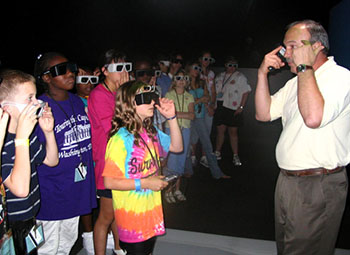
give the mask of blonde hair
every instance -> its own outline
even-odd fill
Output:
[[[31,82],[35,85],[35,78],[31,75],[18,70],[6,69],[7,70],[3,70],[0,74],[0,76],[2,80],[0,87],[0,102],[2,102],[12,96],[16,91],[19,85],[29,82]]]
[[[185,76],[189,76],[184,69],[179,69],[181,70],[177,70],[179,71],[173,76],[172,81],[170,88],[171,89],[175,89],[176,85],[175,75],[176,76],[177,76],[181,73]],[[185,90],[189,87],[190,81],[186,81],[186,85]]]

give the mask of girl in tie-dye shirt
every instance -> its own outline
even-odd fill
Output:
[[[160,175],[160,167],[159,157],[165,157],[168,151],[181,152],[183,148],[181,133],[176,120],[175,107],[173,101],[165,98],[159,98],[154,86],[149,85],[139,81],[130,81],[121,86],[117,91],[115,109],[115,115],[112,121],[110,139],[107,145],[105,160],[105,166],[103,174],[105,187],[112,190],[113,204],[120,240],[120,246],[127,251],[127,255],[138,254],[148,255],[152,253],[155,242],[155,237],[165,233],[161,199],[161,190],[169,184],[163,180],[164,176]],[[155,106],[168,121],[170,129],[170,137],[153,126],[152,118]]]

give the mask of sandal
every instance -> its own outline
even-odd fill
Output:
[[[168,191],[170,192],[166,192],[165,195],[165,200],[169,203],[176,203],[176,201],[172,192],[173,191]]]
[[[174,192],[174,195],[178,201],[185,201],[186,199],[186,198],[183,193],[179,190],[178,190]]]

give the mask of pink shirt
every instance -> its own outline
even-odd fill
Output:
[[[96,189],[105,189],[102,174],[104,169],[105,163],[105,153],[108,140],[109,132],[111,128],[111,121],[114,115],[115,99],[116,92],[111,92],[106,89],[102,84],[98,84],[92,91],[89,96],[88,101],[88,116],[90,120],[91,128],[91,137],[92,145],[93,159],[95,163],[95,173]]]

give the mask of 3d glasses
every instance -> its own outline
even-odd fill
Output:
[[[137,94],[135,97],[135,101],[137,105],[148,104],[149,104],[153,101],[152,100],[157,104],[159,105],[159,95],[155,92],[149,92],[147,93]]]
[[[203,57],[202,60],[205,61],[209,61],[211,63],[215,63],[215,59],[210,57]]]
[[[179,64],[183,65],[183,60],[181,59],[174,59],[170,62],[177,64]]]
[[[135,73],[136,77],[142,77],[146,75],[147,76],[152,77],[154,76],[159,77],[161,73],[161,71],[160,70],[148,69],[146,70],[136,70]]]
[[[109,64],[105,66],[109,72],[120,72],[124,71],[129,72],[132,70],[132,63],[128,62],[123,62],[125,63],[115,63]]]
[[[228,68],[233,67],[238,68],[238,64],[236,63],[228,63],[227,62],[226,67],[230,67]]]
[[[76,83],[81,84],[88,84],[89,82],[94,85],[98,83],[99,81],[99,80],[98,76],[83,75],[81,76],[77,76],[76,79]]]
[[[179,76],[174,76],[174,80],[177,81],[186,80],[184,81],[189,81],[189,79],[190,81],[189,76],[185,76],[177,75]]]
[[[65,62],[57,65],[53,66],[48,70],[42,73],[44,74],[41,75],[50,74],[51,74],[52,77],[56,77],[57,76],[66,74],[68,70],[73,73],[77,73],[78,71],[78,67],[76,63],[70,62]]]
[[[153,101],[152,100],[157,104],[159,105],[159,95],[156,90],[155,86],[147,85],[148,86],[144,86],[139,89],[137,94],[135,96],[135,101],[137,105],[148,104],[149,104]]]
[[[191,69],[201,72],[202,70],[202,68],[196,65],[195,65],[191,67],[193,68]]]

